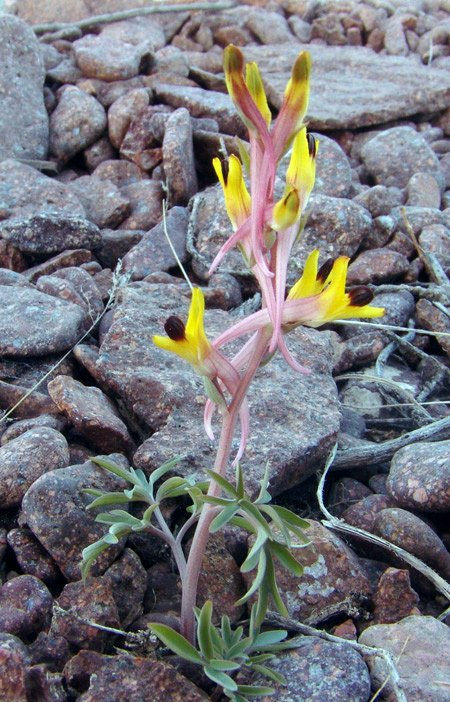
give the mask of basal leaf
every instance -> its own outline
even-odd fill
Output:
[[[212,608],[213,606],[211,600],[207,600],[202,607],[198,617],[197,632],[197,637],[200,650],[204,657],[208,660],[215,657],[215,654],[210,630],[212,626],[211,620],[212,616]]]
[[[202,664],[203,660],[199,652],[183,636],[170,627],[166,625],[158,623],[152,623],[148,625],[150,629],[162,642],[166,646],[176,654],[187,660],[198,664]]]
[[[128,482],[130,482],[134,484],[138,484],[137,479],[131,474],[129,470],[118,465],[109,460],[98,457],[94,457],[89,460],[94,463]]]
[[[258,650],[262,647],[272,644],[278,643],[286,638],[288,631],[279,629],[277,630],[272,630],[261,632],[254,640],[252,645],[252,649]]]
[[[208,665],[203,668],[206,675],[214,682],[221,686],[225,689],[231,691],[236,691],[238,686],[236,682],[228,675],[224,672],[217,670]]]
[[[290,552],[288,548],[272,540],[269,545],[271,551],[276,557],[282,565],[292,573],[298,577],[300,577],[303,573],[303,567],[294,557]]]

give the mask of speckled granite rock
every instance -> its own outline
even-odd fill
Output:
[[[46,212],[23,217],[13,217],[0,224],[0,235],[5,240],[11,243],[23,253],[34,254],[52,254],[61,252],[67,249],[93,249],[98,248],[101,242],[101,235],[97,226],[82,217],[61,213]]]
[[[29,657],[26,646],[16,636],[6,633],[0,633],[0,660],[2,664],[0,667],[0,696],[6,700],[14,700],[14,702],[25,702],[26,698],[26,667],[29,662]]]
[[[446,512],[450,506],[450,441],[442,441],[440,442],[421,442],[401,449],[395,453],[392,459],[387,485],[387,490],[400,506],[427,512]]]
[[[32,640],[41,629],[47,628],[50,622],[53,598],[46,586],[37,578],[31,575],[20,575],[6,582],[0,589],[0,631],[16,635],[27,641]]]
[[[58,104],[50,118],[50,150],[57,160],[63,163],[96,141],[101,136],[107,125],[107,120],[104,108],[94,97],[73,86],[66,86],[60,95]]]

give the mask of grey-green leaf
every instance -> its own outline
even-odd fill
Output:
[[[166,625],[158,623],[152,623],[148,625],[150,629],[162,642],[166,646],[176,654],[196,664],[202,664],[203,660],[199,652],[183,636],[170,627]]]

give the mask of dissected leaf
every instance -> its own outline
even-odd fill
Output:
[[[239,508],[239,504],[233,503],[232,504],[224,508],[212,521],[209,528],[210,533],[214,533],[218,531],[231,520]]]
[[[276,557],[282,565],[292,573],[298,577],[300,577],[303,573],[303,566],[296,560],[287,547],[274,541],[270,541],[270,550]]]
[[[228,480],[218,473],[212,470],[207,469],[206,471],[210,478],[214,480],[224,491],[228,495],[229,495],[235,499],[239,498],[237,491],[234,487]]]

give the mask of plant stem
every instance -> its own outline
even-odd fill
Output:
[[[181,628],[181,632],[189,641],[195,645],[195,619],[193,609],[196,603],[198,583],[203,558],[209,535],[209,526],[216,513],[216,506],[204,503],[193,539],[182,584]],[[245,373],[228,407],[228,411],[223,414],[221,433],[214,466],[215,472],[225,475],[239,413],[244,398],[265,353],[271,334],[271,330],[262,330],[256,335],[253,353]],[[208,491],[208,496],[218,496],[221,490],[220,486],[212,479]]]

